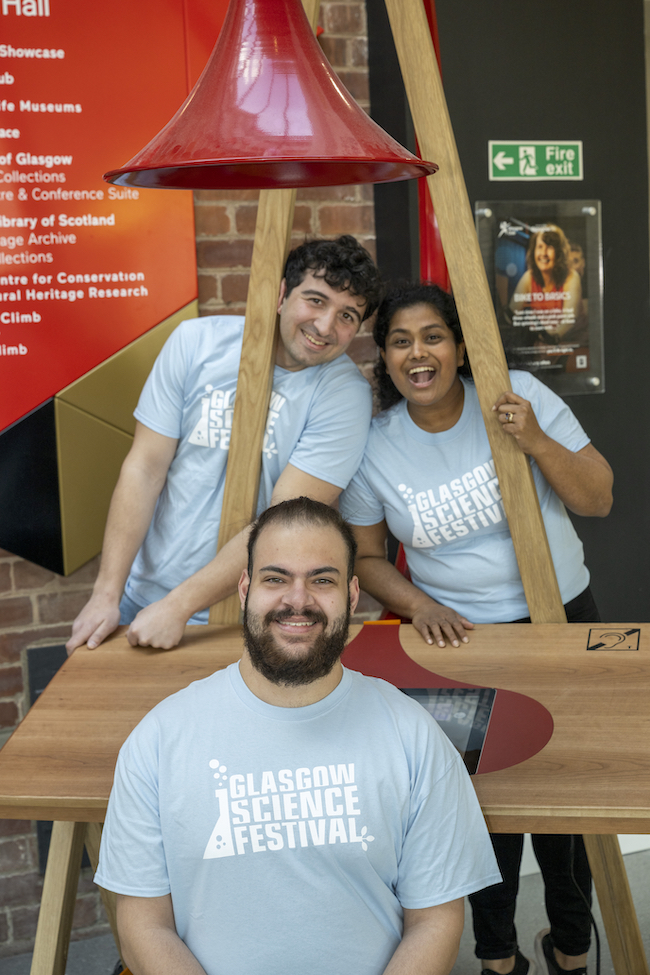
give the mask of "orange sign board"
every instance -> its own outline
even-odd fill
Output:
[[[0,0],[0,430],[5,428],[197,296],[192,194],[114,187],[103,182],[101,174],[129,160],[174,114],[210,53],[227,7],[226,0],[195,2],[190,8],[181,0],[114,0],[110,5],[89,3],[85,0]]]

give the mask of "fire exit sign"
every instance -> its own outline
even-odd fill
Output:
[[[531,181],[584,180],[583,166],[582,141],[571,142],[567,141],[550,142],[534,141],[502,141],[490,140],[488,144],[489,166],[489,180],[494,181]]]

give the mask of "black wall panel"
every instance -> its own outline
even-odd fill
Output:
[[[384,0],[366,0],[368,22],[370,89],[370,113],[372,118],[399,142],[414,153],[416,149],[413,127]],[[393,280],[409,280],[419,274],[418,210],[416,181],[410,180],[393,183],[375,184],[373,188],[375,205],[377,262],[385,278]]]
[[[63,575],[63,565],[54,412],[54,401],[50,400],[0,434],[0,547]]]

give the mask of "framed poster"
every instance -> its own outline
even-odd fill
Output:
[[[602,310],[603,288],[600,202],[587,200],[559,201],[478,201],[475,210],[477,231],[509,367],[533,372],[559,395],[600,392],[605,390],[602,339]]]

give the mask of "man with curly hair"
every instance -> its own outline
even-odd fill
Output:
[[[234,316],[212,316],[183,322],[168,339],[145,385],[135,412],[137,423],[133,445],[123,465],[108,515],[101,566],[91,598],[74,622],[68,651],[85,643],[93,649],[120,624],[131,624],[127,635],[132,644],[170,649],[180,641],[186,623],[207,623],[207,607],[234,593],[246,559],[246,530],[234,538],[215,557],[245,319]],[[373,313],[382,295],[379,273],[367,251],[352,236],[308,241],[289,253],[278,299],[279,329],[272,394],[263,451],[258,513],[270,504],[303,494],[332,505],[359,466],[371,415],[371,389],[345,353],[363,321]]]

